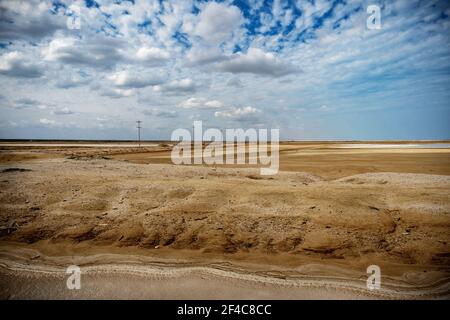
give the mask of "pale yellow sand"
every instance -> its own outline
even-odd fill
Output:
[[[0,246],[2,263],[1,297],[38,297],[50,297],[50,292],[55,292],[54,297],[66,297],[66,288],[58,294],[61,276],[54,274],[42,279],[35,275],[29,284],[25,274],[11,267],[11,262],[40,266],[42,258],[67,256],[84,258],[99,255],[103,257],[90,266],[116,264],[119,256],[147,257],[149,266],[157,259],[176,259],[193,263],[198,267],[216,270],[212,263],[230,263],[229,273],[237,269],[244,274],[263,273],[268,291],[253,290],[255,285],[245,279],[233,280],[243,283],[242,287],[231,285],[227,279],[223,293],[218,292],[214,297],[246,298],[250,292],[257,291],[269,297],[301,298],[392,297],[396,298],[445,297],[450,269],[450,200],[449,149],[339,149],[330,144],[314,145],[290,143],[282,147],[281,164],[287,169],[272,177],[261,177],[257,168],[222,168],[158,164],[170,151],[170,146],[142,148],[38,148],[5,147],[0,153],[0,171],[10,169],[0,174]],[[196,297],[211,296],[218,278],[203,282],[196,271],[170,280],[156,280],[148,275],[125,276],[122,269],[112,273],[110,267],[106,267],[107,276],[99,273],[92,274],[92,291],[85,291],[86,297],[103,297],[182,298],[186,287],[196,288]],[[364,288],[367,265],[380,265],[387,284],[395,293],[368,294]],[[275,269],[277,279],[288,280],[302,276],[327,276],[315,284],[322,289],[307,289],[303,284],[293,290],[271,285],[269,279],[274,277],[266,272]],[[26,247],[38,251],[40,258],[21,254]],[[326,266],[342,270],[336,273],[326,269],[306,267],[311,265]],[[328,287],[341,276],[345,285]],[[359,291],[345,289],[355,281]],[[115,253],[117,257],[107,261],[104,255]],[[159,293],[154,291],[155,286],[165,288]],[[117,286],[123,288],[124,294],[117,292]],[[95,296],[94,288],[104,292]]]

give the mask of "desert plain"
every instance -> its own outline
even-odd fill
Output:
[[[272,176],[260,176],[258,167],[245,165],[172,165],[170,156],[173,143],[161,141],[143,142],[140,147],[134,142],[37,141],[1,141],[0,146],[0,299],[131,299],[448,299],[450,295],[450,145],[449,141],[307,142],[285,141],[280,144],[280,172]],[[81,268],[81,290],[68,290],[66,268],[74,264]],[[366,267],[376,264],[381,269],[381,288],[376,290],[368,290]]]

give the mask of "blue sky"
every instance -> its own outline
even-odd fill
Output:
[[[143,139],[168,139],[173,129],[190,128],[194,120],[202,120],[205,127],[230,128],[279,128],[281,139],[313,140],[318,139],[343,140],[374,139],[450,139],[450,1],[306,1],[191,1],[187,0],[173,1],[33,1],[1,0],[0,8],[0,138],[95,139],[135,139],[135,120],[143,120]],[[367,29],[368,14],[366,10],[370,4],[380,7],[381,29]]]

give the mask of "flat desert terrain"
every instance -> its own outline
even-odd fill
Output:
[[[0,298],[121,299],[411,299],[427,298],[449,299],[450,293],[450,142],[283,142],[280,146],[280,172],[273,176],[260,176],[258,168],[244,165],[237,166],[173,165],[170,158],[171,142],[148,142],[139,147],[133,142],[31,142],[2,141],[0,145]],[[81,267],[81,290],[68,290],[66,269],[70,264]],[[381,288],[377,290],[366,289],[367,269],[372,264],[381,268]]]

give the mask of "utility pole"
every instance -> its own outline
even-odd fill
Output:
[[[140,125],[142,121],[138,120],[137,122],[136,120],[138,132],[138,138],[139,148],[140,146],[140,131],[141,127]]]

